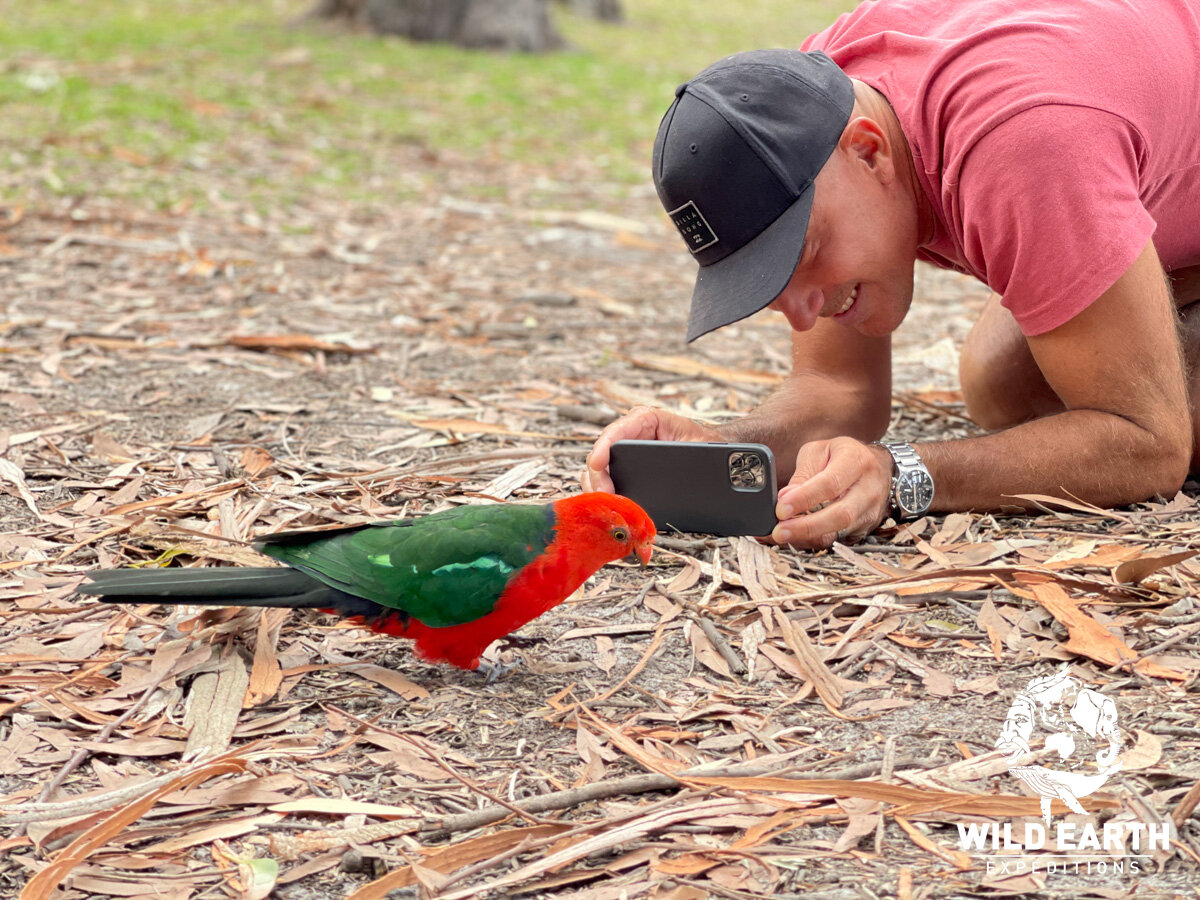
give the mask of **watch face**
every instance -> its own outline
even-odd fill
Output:
[[[932,479],[924,472],[911,472],[900,475],[897,480],[896,498],[901,508],[907,512],[914,513],[924,512],[931,503],[933,496],[933,488]]]

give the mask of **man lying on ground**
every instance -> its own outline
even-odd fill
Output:
[[[688,341],[768,307],[782,312],[793,330],[793,371],[783,384],[746,418],[715,428],[657,409],[637,408],[608,427],[592,449],[582,481],[587,489],[612,490],[608,449],[616,439],[752,440],[770,445],[781,467],[775,542],[813,547],[862,538],[890,515],[902,520],[926,513],[1028,507],[1013,496],[1040,492],[1112,507],[1176,493],[1190,471],[1200,470],[1200,213],[1200,0],[870,0],[794,50],[756,50],[719,61],[679,88],[657,134],[652,170],[661,200],[699,264],[687,336]],[[995,291],[964,343],[960,372],[967,412],[992,434],[963,440],[879,445],[890,417],[890,336],[909,311],[917,259],[974,275]]]

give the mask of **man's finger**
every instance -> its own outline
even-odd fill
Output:
[[[782,520],[778,523],[771,536],[776,543],[812,547],[827,547],[836,539],[845,541],[853,537],[856,541],[871,531],[882,521],[882,503],[868,481],[858,481],[842,497],[817,511]]]
[[[855,515],[848,502],[841,501],[830,505],[818,512],[801,515],[780,521],[772,532],[772,537],[777,543],[804,546],[827,546],[839,532],[853,527]]]
[[[586,460],[585,471],[581,477],[581,482],[586,490],[613,492],[615,487],[608,473],[611,458],[610,445],[620,440],[649,440],[658,438],[660,425],[658,411],[645,407],[638,407],[610,424],[604,429],[593,445]]]
[[[584,491],[598,491],[610,493],[615,492],[615,487],[608,473],[607,469],[601,470],[586,468],[581,477],[581,486]]]
[[[799,481],[794,475],[791,482],[781,490],[777,504],[777,517],[782,520],[800,514],[815,512],[840,499],[858,480],[854,463],[843,458],[832,457],[824,468]]]

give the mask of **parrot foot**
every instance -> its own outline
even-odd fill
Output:
[[[494,684],[500,679],[521,666],[519,660],[509,663],[505,663],[493,664],[485,660],[481,660],[476,671],[486,676],[486,684]]]
[[[526,635],[510,634],[498,639],[503,645],[511,647],[526,648],[540,644],[546,643],[546,638],[534,635]]]

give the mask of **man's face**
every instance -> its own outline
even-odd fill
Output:
[[[856,156],[838,150],[817,177],[815,199],[802,256],[789,284],[769,307],[785,314],[793,330],[807,331],[821,318],[827,318],[870,336],[887,335],[898,327],[911,305],[917,242],[916,214],[894,183],[887,184],[875,176],[875,169]]]
[[[995,744],[996,749],[1005,750],[1013,757],[1030,751],[1029,740],[1032,735],[1034,724],[1032,708],[1028,702],[1018,698],[1011,707],[1004,723],[1001,734]]]

